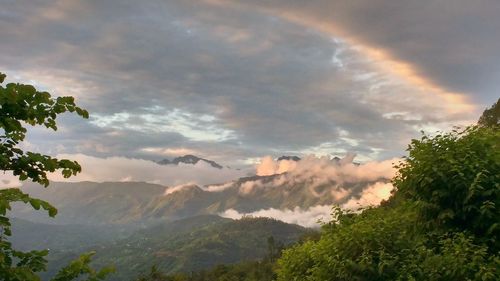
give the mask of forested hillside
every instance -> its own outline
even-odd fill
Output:
[[[153,265],[159,270],[168,273],[197,271],[207,269],[217,265],[238,263],[243,261],[256,262],[271,253],[276,256],[282,248],[298,241],[300,237],[316,231],[285,223],[274,219],[249,217],[238,220],[234,220],[209,215],[192,217],[167,223],[160,223],[153,226],[133,231],[117,226],[51,225],[27,222],[18,219],[13,221],[13,230],[20,234],[12,240],[14,246],[23,250],[50,249],[51,254],[49,258],[48,271],[41,275],[45,278],[51,276],[62,266],[77,257],[80,252],[96,251],[93,263],[98,266],[113,264],[117,273],[109,276],[107,280],[130,280],[142,273],[148,272]]]

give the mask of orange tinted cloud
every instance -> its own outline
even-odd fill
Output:
[[[428,92],[429,95],[438,95],[447,106],[446,108],[449,114],[469,114],[474,113],[477,109],[470,99],[463,93],[451,91],[440,85],[424,75],[417,67],[409,62],[397,58],[387,50],[379,47],[370,46],[367,42],[339,26],[332,21],[310,15],[304,12],[300,9],[290,9],[274,8],[269,5],[261,7],[246,3],[224,0],[205,0],[206,3],[223,7],[228,7],[245,9],[252,8],[262,12],[316,31],[330,37],[339,38],[354,48],[376,67],[381,72],[390,75],[396,79],[407,83],[422,91]]]

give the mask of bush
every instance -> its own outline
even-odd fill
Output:
[[[399,165],[399,171],[394,180],[394,184],[397,189],[398,196],[402,196],[407,200],[413,201],[419,204],[423,220],[431,227],[455,231],[469,231],[477,237],[483,239],[488,239],[495,250],[499,250],[497,238],[500,234],[500,130],[486,127],[470,127],[462,131],[456,131],[446,134],[438,135],[432,138],[425,136],[420,140],[413,140],[409,148],[409,156],[406,161]]]
[[[423,136],[421,140],[413,140],[409,147],[409,156],[396,167],[400,169],[393,181],[396,189],[390,200],[379,207],[365,210],[359,214],[343,214],[336,210],[334,220],[323,227],[321,238],[317,241],[310,241],[286,250],[278,263],[278,281],[299,280],[303,281],[356,280],[500,280],[500,257],[498,244],[500,215],[500,132],[496,126],[473,126],[461,131],[457,130],[432,137]]]

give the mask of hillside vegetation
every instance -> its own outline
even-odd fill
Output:
[[[93,262],[96,266],[113,264],[116,269],[116,273],[109,276],[107,280],[132,280],[142,273],[148,273],[153,265],[160,271],[167,273],[200,271],[224,264],[227,266],[244,261],[251,263],[256,262],[269,255],[269,239],[271,239],[275,248],[272,252],[276,255],[279,249],[296,242],[304,235],[313,231],[296,225],[287,224],[277,220],[265,218],[254,218],[248,217],[238,220],[233,220],[215,216],[206,215],[193,217],[172,222],[159,224],[139,230],[124,238],[125,232],[122,228],[97,226],[93,227],[74,225],[45,225],[16,220],[14,226],[19,232],[24,232],[22,236],[16,237],[15,245],[21,248],[28,248],[35,249],[43,245],[52,249],[49,257],[48,272],[41,274],[44,278],[52,276],[54,272],[69,261],[77,257],[79,252],[96,251]],[[32,239],[27,245],[22,244],[28,239]]]
[[[334,222],[324,225],[320,241],[310,241],[286,250],[279,262],[278,281],[304,280],[500,280],[500,129],[494,127],[471,127],[463,130],[412,141],[409,150],[409,157],[399,165],[399,172],[393,181],[396,191],[388,202],[377,208],[365,210],[360,214],[347,213],[337,209]]]

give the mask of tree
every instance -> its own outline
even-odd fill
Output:
[[[491,107],[491,108],[485,110],[478,121],[479,126],[485,126],[489,127],[498,126],[500,125],[500,98],[499,98],[496,103],[494,103]]]
[[[11,173],[22,181],[29,180],[47,187],[49,183],[46,173],[60,171],[65,178],[75,175],[82,170],[77,162],[66,159],[59,159],[46,155],[23,150],[18,146],[25,138],[27,132],[26,125],[43,126],[49,129],[57,130],[56,118],[60,114],[67,112],[75,113],[84,118],[88,118],[88,112],[75,104],[74,98],[69,96],[53,98],[48,92],[40,92],[30,85],[12,83],[2,86],[7,75],[0,73],[0,169]],[[12,235],[10,221],[7,213],[15,202],[29,203],[35,210],[45,209],[51,217],[56,215],[57,209],[45,201],[31,197],[17,188],[0,189],[0,280],[11,281],[40,281],[38,274],[46,269],[48,250],[24,252],[13,249],[8,239]],[[113,270],[107,267],[99,271],[93,270],[89,265],[93,252],[81,256],[59,272],[52,280],[57,281],[68,281],[84,276],[88,281],[102,280]]]

